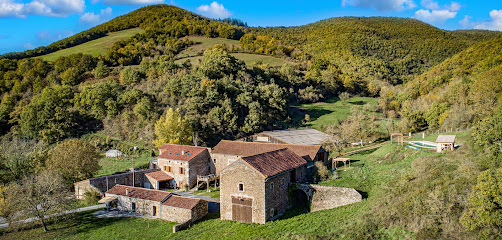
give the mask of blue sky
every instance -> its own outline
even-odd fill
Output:
[[[458,0],[454,1],[434,0],[335,0],[327,1],[311,0],[307,1],[293,0],[270,1],[258,0],[251,1],[199,0],[49,0],[0,0],[0,53],[25,50],[46,45],[97,25],[118,16],[129,12],[146,5],[162,3],[171,4],[208,17],[217,18],[231,17],[240,19],[246,22],[251,26],[297,26],[332,17],[349,16],[390,16],[412,18],[416,18],[440,28],[449,30],[464,29],[485,29],[502,31],[502,0]]]

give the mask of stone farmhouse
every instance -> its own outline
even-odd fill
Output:
[[[159,148],[159,154],[156,165],[162,171],[146,175],[148,179],[153,182],[152,188],[156,189],[175,188],[173,187],[184,188],[186,187],[191,188],[197,183],[197,175],[206,175],[214,173],[214,166],[212,163],[209,152],[207,148],[194,146],[171,144],[166,144]]]
[[[230,220],[263,224],[267,221],[283,213],[292,206],[288,195],[290,183],[293,183],[306,181],[307,161],[288,148],[284,148],[250,156],[241,157],[229,165],[220,172],[220,212],[222,220]]]
[[[105,197],[99,202],[105,202],[109,205],[115,205],[120,211],[133,212],[146,215],[151,217],[179,223],[193,222],[207,215],[208,211],[208,203],[202,199],[183,197],[177,195],[169,192],[121,185],[116,185],[105,193]]]
[[[321,145],[309,145],[287,144],[268,143],[250,142],[232,141],[222,140],[215,146],[211,152],[211,156],[217,173],[221,172],[225,168],[241,157],[253,156],[258,154],[272,151],[287,148],[307,161],[307,175],[310,177],[312,173],[312,167],[315,161],[322,161],[326,164],[328,164],[328,153],[323,149]]]
[[[319,145],[333,137],[315,129],[285,129],[287,130],[282,130],[266,131],[252,135],[248,137],[241,139],[243,141],[252,142],[275,143],[290,144],[313,145]]]

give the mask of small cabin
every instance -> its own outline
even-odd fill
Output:
[[[437,146],[437,152],[441,152],[444,150],[449,150],[453,151],[454,149],[454,145],[456,136],[454,135],[439,135],[436,140]]]

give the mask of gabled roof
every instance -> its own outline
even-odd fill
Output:
[[[285,144],[266,143],[252,142],[230,141],[226,140],[222,140],[217,144],[211,152],[212,153],[227,154],[241,156],[250,156],[281,149],[287,148],[294,152],[297,155],[306,159],[310,161],[314,159],[321,147],[320,145],[307,145]]]
[[[243,157],[240,159],[248,164],[259,172],[266,177],[270,177],[278,174],[284,172],[294,169],[303,165],[307,163],[305,159],[299,156],[292,151],[286,148],[281,149],[269,152],[259,154],[247,157]]]
[[[189,209],[193,209],[200,201],[204,201],[203,200],[195,198],[191,198],[178,196],[173,194],[166,200],[161,204],[163,205],[180,208]]]
[[[281,130],[267,131],[261,133],[274,138],[284,143],[293,144],[321,145],[325,141],[333,137],[325,133],[319,131],[315,129],[289,129],[285,130]]]
[[[148,173],[144,175],[159,182],[167,181],[172,180],[173,180],[173,177],[172,177],[166,173],[160,170],[159,171]]]
[[[162,158],[176,160],[189,161],[193,159],[197,156],[205,151],[208,149],[204,147],[200,147],[185,145],[169,144],[165,144],[158,149],[162,152],[161,153],[158,157],[158,158]]]
[[[436,140],[437,143],[454,143],[455,141],[456,135],[439,135]]]
[[[125,196],[133,198],[149,200],[154,201],[161,202],[171,195],[171,193],[163,191],[148,189],[144,188],[121,185],[116,185],[107,191],[106,190],[106,194],[111,194]],[[128,194],[126,194],[128,189]]]

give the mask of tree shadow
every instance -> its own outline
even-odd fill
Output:
[[[277,218],[276,221],[279,220],[283,220],[295,217],[309,212],[309,211],[302,206],[294,206],[294,207],[287,210],[286,211],[283,215]]]
[[[360,105],[358,106],[363,105],[364,105],[368,102],[362,101],[350,101],[347,103],[354,105]]]
[[[356,190],[360,195],[361,193],[362,199],[367,199],[368,197],[368,193],[363,191]]]

